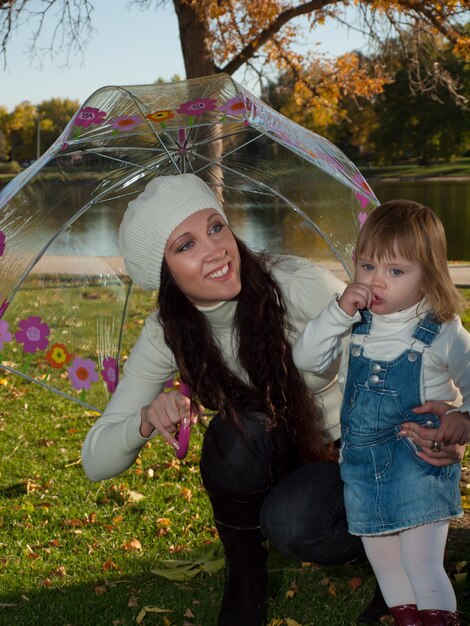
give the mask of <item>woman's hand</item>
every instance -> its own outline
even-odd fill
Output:
[[[455,407],[442,402],[428,402],[412,410],[418,414],[433,413],[439,417],[441,423],[439,429],[430,429],[412,422],[402,424],[402,430],[400,435],[409,437],[423,450],[417,453],[421,459],[435,466],[443,466],[461,462],[464,456],[466,444],[470,441],[470,417],[467,413],[455,412],[445,415]]]
[[[141,410],[141,421],[140,432],[143,437],[149,437],[155,429],[163,437],[168,444],[178,450],[179,446],[177,441],[173,435],[179,428],[180,422],[186,425],[197,422],[198,414],[191,410],[191,402],[189,398],[178,391],[173,391],[166,393],[162,392],[154,399],[150,405],[144,406]]]

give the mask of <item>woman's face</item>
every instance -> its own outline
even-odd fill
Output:
[[[195,213],[182,222],[171,234],[166,244],[164,256],[169,270],[178,287],[195,306],[210,307],[222,301],[231,300],[239,295],[241,287],[239,250],[233,234],[219,213],[211,209],[204,209]]]

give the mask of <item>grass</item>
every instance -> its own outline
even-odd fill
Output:
[[[428,165],[421,165],[413,161],[400,163],[393,165],[381,166],[364,164],[358,165],[361,171],[368,179],[377,178],[406,178],[453,177],[470,177],[470,158],[461,158],[451,162],[444,162],[438,161]]]
[[[86,433],[97,417],[94,413],[25,381],[19,376],[0,370],[0,454],[0,624],[6,626],[112,626],[137,624],[168,626],[211,626],[215,621],[223,586],[223,568],[212,574],[200,573],[186,581],[170,580],[152,573],[165,559],[210,562],[221,558],[222,552],[212,520],[209,503],[200,481],[198,462],[204,426],[194,431],[189,454],[184,461],[177,461],[169,448],[156,438],[147,444],[135,465],[119,477],[100,483],[89,483],[80,466],[80,449]],[[271,547],[268,564],[271,573],[269,611],[272,626],[347,626],[355,623],[355,617],[367,603],[372,593],[374,580],[367,565],[324,568],[285,559]],[[448,546],[447,565],[457,593],[460,609],[470,616],[470,594],[467,575],[470,549],[467,530],[454,524]],[[470,329],[470,290],[462,290],[468,304],[463,320]]]

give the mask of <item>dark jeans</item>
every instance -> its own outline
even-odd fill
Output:
[[[233,425],[216,415],[211,421],[204,438],[200,463],[201,475],[205,486],[211,497],[216,521],[235,527],[247,528],[261,525],[262,534],[283,554],[295,560],[325,564],[342,564],[356,559],[365,560],[361,539],[348,534],[343,498],[343,487],[337,462],[324,462],[301,464],[287,438],[278,430],[267,432],[263,424],[263,417],[258,414],[247,414],[242,419],[243,433]]]

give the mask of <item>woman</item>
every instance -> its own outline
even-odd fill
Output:
[[[202,404],[217,412],[206,431],[201,456],[201,474],[213,508],[215,522],[224,548],[228,571],[217,626],[261,626],[265,622],[267,583],[265,537],[271,540],[284,554],[296,559],[326,564],[348,562],[364,556],[359,539],[348,535],[337,463],[331,460],[332,444],[339,439],[340,392],[336,382],[337,362],[320,376],[300,375],[292,360],[291,345],[307,322],[345,285],[323,269],[296,257],[266,258],[252,253],[230,231],[221,204],[207,185],[193,174],[155,178],[128,207],[120,229],[120,244],[129,276],[144,289],[159,289],[158,310],[150,316],[125,365],[123,378],[105,411],[87,435],[82,452],[83,469],[92,481],[113,477],[130,467],[148,439],[158,434],[177,449],[175,434],[180,423],[190,420],[190,400],[178,392],[163,393],[164,382],[178,370]],[[456,446],[443,446],[440,454],[431,456],[434,463],[456,462],[463,451]],[[416,442],[423,442],[428,433],[415,431]]]

